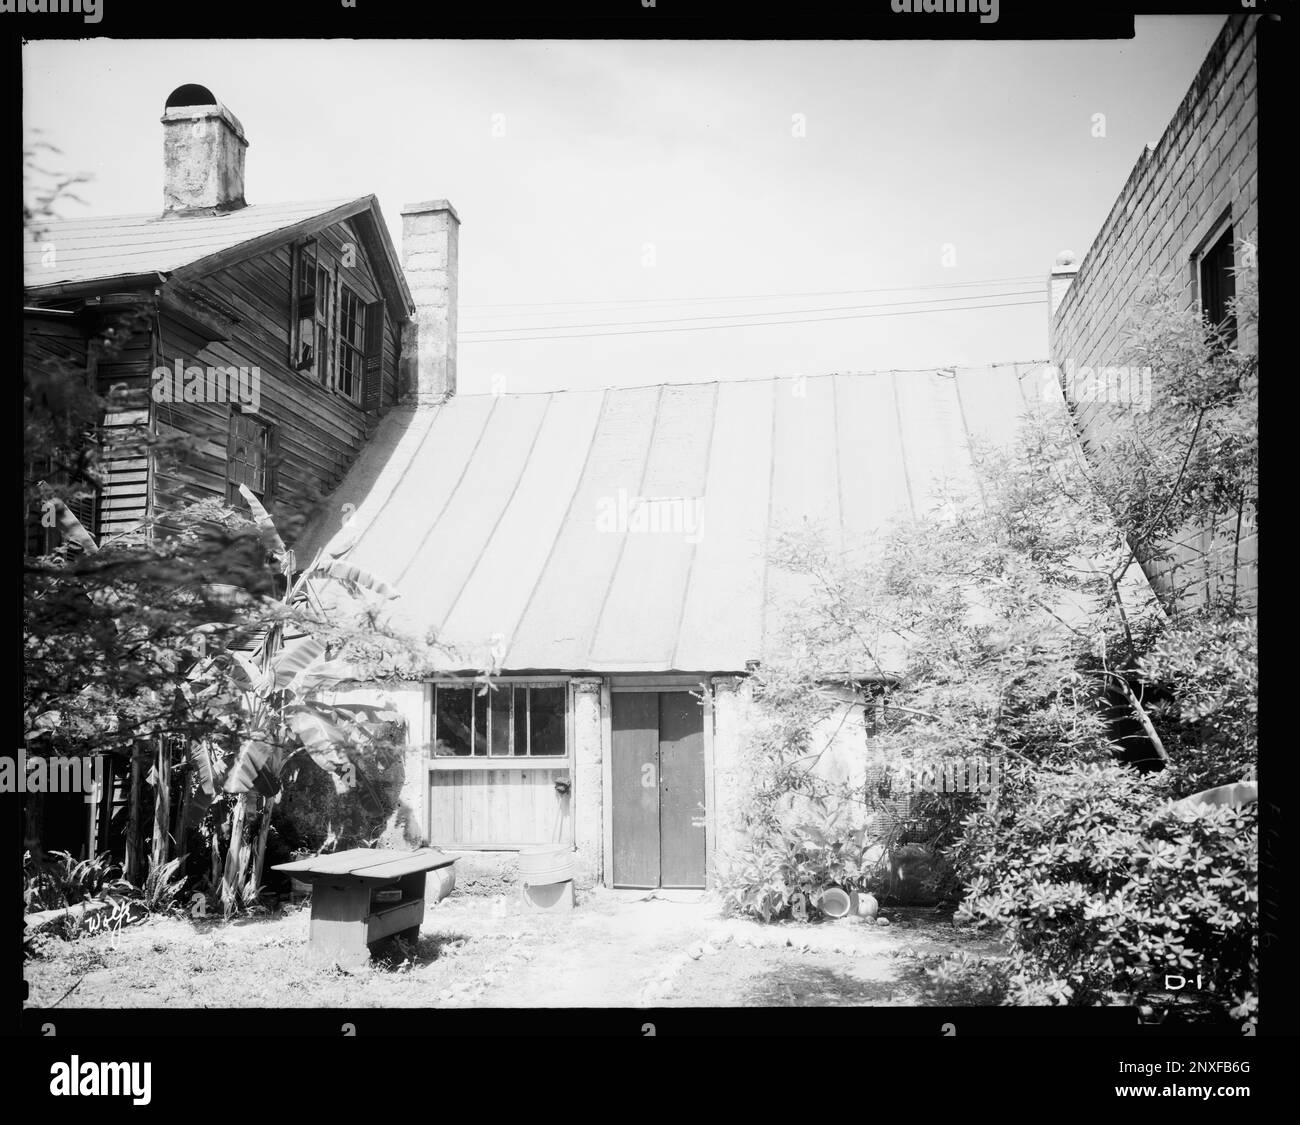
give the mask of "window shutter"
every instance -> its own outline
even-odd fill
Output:
[[[265,492],[263,498],[263,504],[269,508],[275,495],[278,482],[278,471],[280,456],[280,429],[278,425],[267,425],[266,430],[266,445],[264,473],[265,477]]]
[[[380,300],[366,306],[364,346],[365,350],[364,373],[361,400],[362,409],[368,412],[377,412],[381,409],[383,376],[383,351],[385,335],[386,315],[384,302]]]
[[[239,413],[232,409],[230,415],[227,450],[227,503],[233,504],[237,495],[238,484],[243,482],[238,460],[239,438]]]

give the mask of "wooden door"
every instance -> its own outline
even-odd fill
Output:
[[[706,878],[703,710],[690,692],[615,692],[612,696],[612,733],[613,885],[627,887],[705,887]]]
[[[660,808],[660,885],[666,887],[704,887],[706,882],[706,815],[703,740],[703,710],[698,700],[688,691],[659,694]]]

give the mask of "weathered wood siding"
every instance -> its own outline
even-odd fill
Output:
[[[431,844],[487,847],[574,842],[569,797],[558,794],[554,782],[571,778],[567,760],[555,768],[439,769],[429,770],[430,806],[428,834]]]
[[[163,314],[160,364],[171,369],[179,358],[183,365],[259,368],[261,401],[256,416],[274,428],[275,452],[270,508],[279,515],[289,516],[336,487],[366,441],[380,414],[395,402],[400,324],[389,314],[383,342],[383,390],[379,412],[366,413],[358,403],[322,385],[314,375],[289,368],[292,252],[288,244],[218,271],[191,285],[199,294],[228,309],[238,319],[227,325],[225,340],[206,341],[171,315]],[[226,496],[228,438],[231,408],[228,403],[155,403],[154,415],[160,435],[182,432],[204,435],[207,439],[182,470],[157,474],[154,499],[161,510],[201,498]],[[319,246],[337,260],[343,257],[345,242],[356,247],[356,265],[341,272],[344,281],[365,303],[379,300],[382,295],[362,242],[345,221],[317,235]]]

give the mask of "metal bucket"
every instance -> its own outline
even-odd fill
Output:
[[[573,876],[573,852],[568,846],[538,845],[521,848],[519,852],[518,865],[519,881],[526,886],[541,886],[561,883],[571,880]]]

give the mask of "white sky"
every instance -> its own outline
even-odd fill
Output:
[[[820,323],[516,342],[474,342],[473,331],[885,304],[905,300],[1033,291],[1001,302],[1038,300],[1057,251],[1085,252],[1146,142],[1158,140],[1223,22],[1223,16],[1138,18],[1135,41],[1062,43],[639,41],[45,41],[25,47],[25,123],[62,149],[61,168],[94,175],[65,217],[161,210],[161,115],[167,94],[186,81],[206,85],[240,118],[248,136],[246,198],[261,203],[376,193],[399,246],[401,205],[430,198],[450,198],[461,216],[460,390],[539,390],[1037,359],[1046,356],[1046,306],[835,320]],[[823,292],[976,282],[1032,275],[1032,280],[976,288],[656,305],[646,299]],[[474,307],[507,302],[648,302],[560,309]],[[806,136],[792,136],[793,114],[804,115]],[[1105,138],[1092,136],[1096,113],[1105,113]],[[955,267],[941,264],[944,244],[955,249]],[[492,135],[497,114],[504,115],[505,136]],[[643,265],[645,244],[653,244],[655,265]]]

